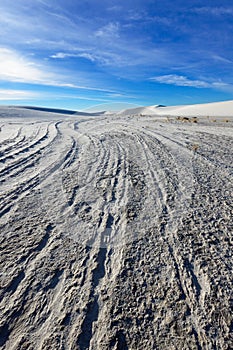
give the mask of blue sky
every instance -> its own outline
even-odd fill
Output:
[[[32,105],[83,110],[90,108],[106,109],[111,106],[126,106],[163,104],[167,105],[201,103],[228,100],[233,99],[233,4],[228,0],[159,0],[120,0],[116,1],[106,0],[17,0],[13,5],[12,0],[0,0],[0,104],[9,104]]]

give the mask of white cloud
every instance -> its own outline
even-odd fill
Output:
[[[115,5],[117,6],[114,6],[107,8],[107,12],[108,11],[118,12],[122,10],[122,6]]]
[[[0,48],[0,80],[8,81],[13,82],[36,83],[48,84],[52,80],[56,77],[53,75],[34,62],[22,56],[15,51],[4,48]]]
[[[233,61],[219,55],[214,54],[212,57],[214,60],[222,62],[228,64],[233,64]]]
[[[97,60],[97,57],[95,55],[88,53],[82,53],[78,55],[78,57],[83,58],[84,58],[93,62]]]
[[[96,53],[88,52],[74,53],[76,52],[59,52],[54,54],[49,57],[55,59],[77,58],[84,58],[92,62],[96,62],[102,64],[100,65],[113,66],[123,66],[132,64],[132,61],[131,63],[125,58],[118,54],[102,50],[96,50]]]
[[[95,36],[97,37],[106,38],[119,38],[120,36],[119,32],[120,28],[119,23],[117,22],[115,23],[111,22],[104,26],[100,28],[100,29],[95,32]]]
[[[4,90],[0,90],[0,99],[1,101],[12,100],[25,100],[32,99],[38,97],[38,94],[35,93],[30,91],[20,90],[14,90],[2,89]]]
[[[58,59],[62,59],[72,57],[76,57],[76,55],[62,52],[59,52],[55,54],[50,56],[51,58]]]
[[[192,80],[184,76],[182,76],[174,74],[169,74],[171,75],[166,75],[154,77],[150,79],[150,80],[161,83],[166,84],[180,86],[186,86],[200,88],[207,88],[211,86],[212,85],[207,82],[198,80]]]
[[[148,18],[148,14],[143,11],[139,12],[135,11],[135,9],[131,10],[130,9],[126,15],[126,18],[129,20],[136,21],[145,20],[145,18]]]
[[[232,91],[233,87],[231,84],[225,83],[220,81],[218,82],[213,82],[211,86],[217,88],[222,89],[228,91]]]
[[[233,7],[219,7],[203,6],[205,7],[201,7],[193,9],[193,13],[194,12],[202,14],[205,14],[218,16],[225,15],[232,15],[233,13]]]
[[[70,83],[64,83],[54,82],[53,84],[49,84],[51,85],[59,87],[64,87],[76,89],[87,90],[92,91],[107,92],[114,93],[115,91],[113,90],[101,88],[93,87],[83,86]]]
[[[74,58],[84,58],[93,62],[97,60],[97,57],[94,55],[90,53],[82,52],[84,53],[71,53],[59,52],[55,54],[50,56],[52,58],[57,59]]]
[[[15,82],[24,83],[45,85],[59,87],[64,87],[76,89],[91,90],[95,91],[110,92],[116,92],[109,89],[104,89],[96,87],[90,86],[92,87],[70,83],[66,81],[70,79],[64,76],[55,74],[51,72],[49,68],[38,64],[21,55],[15,51],[4,48],[0,48],[0,81]],[[65,57],[70,54],[57,53],[57,56],[61,58]],[[81,55],[86,58],[88,54],[78,54]],[[87,57],[90,59],[92,57]]]
[[[170,74],[172,75],[168,75],[153,77],[149,79],[151,80],[160,83],[165,84],[188,87],[203,88],[210,88],[219,90],[227,92],[233,92],[233,85],[228,83],[226,83],[220,80],[218,81],[213,81],[209,82],[200,80],[192,80],[184,76],[180,76],[175,74]]]

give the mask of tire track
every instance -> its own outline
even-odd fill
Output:
[[[40,131],[43,135],[41,137],[45,136],[44,132],[44,128],[47,134],[49,125],[42,125],[44,126],[38,125],[34,125],[34,123],[32,124],[28,124],[27,127],[25,126],[21,128],[21,133],[20,131],[21,138],[18,142],[12,145],[8,148],[4,149],[3,153],[4,157],[0,160],[3,164],[4,163],[9,160],[13,159],[20,154],[29,151],[31,146],[35,143],[35,139],[40,135]],[[28,133],[32,133],[31,135]]]
[[[158,164],[160,164],[160,171],[165,171],[166,176],[163,176],[156,180],[160,185],[163,184],[163,190],[159,191],[160,195],[160,199],[162,206],[162,211],[160,215],[161,226],[160,227],[160,233],[164,240],[175,268],[179,288],[181,292],[180,298],[186,300],[189,312],[191,312],[192,306],[192,300],[197,290],[197,298],[199,298],[200,292],[200,285],[196,276],[191,268],[191,264],[186,260],[184,266],[190,277],[194,282],[193,290],[187,287],[181,282],[186,279],[184,277],[185,272],[183,266],[182,259],[177,259],[179,249],[175,249],[177,242],[174,241],[173,235],[176,231],[175,227],[171,227],[172,223],[174,223],[174,218],[171,210],[175,207],[176,199],[176,190],[178,187],[176,176],[177,170],[175,171],[173,176],[166,172],[166,158],[169,165],[169,169],[176,169],[174,158],[169,151],[158,139],[144,138],[139,137],[139,141],[144,152],[147,165],[149,164],[147,152],[144,148],[151,150],[151,145],[153,150],[152,153],[156,165],[151,168],[157,168],[158,172]],[[155,187],[154,181],[155,177],[153,171],[149,174],[153,182],[152,186]],[[198,337],[195,336],[198,348],[201,348]],[[156,159],[156,154],[160,154],[160,158]],[[193,326],[193,331],[196,335],[195,326]],[[154,149],[155,146],[159,146],[159,150]],[[168,183],[174,179],[175,183]],[[187,297],[191,292],[191,297],[187,298]],[[171,159],[173,162],[173,166],[171,166]],[[170,195],[172,191],[174,195]]]
[[[14,206],[17,200],[26,196],[33,189],[37,187],[41,186],[44,181],[49,179],[56,171],[62,167],[66,158],[66,154],[63,158],[54,162],[54,160],[49,164],[47,164],[42,168],[41,160],[46,156],[48,160],[48,152],[50,152],[49,148],[56,143],[59,144],[61,135],[61,131],[57,128],[60,122],[54,123],[54,131],[56,131],[53,135],[49,143],[45,145],[38,150],[33,155],[31,154],[26,158],[25,163],[23,158],[24,168],[19,172],[11,175],[16,177],[17,180],[15,188],[4,193],[2,197],[2,202],[0,208],[0,216],[7,214]],[[25,170],[31,167],[34,172],[36,164],[41,166],[37,168],[36,174],[31,173],[29,179],[25,180],[25,177],[23,173]],[[22,174],[22,179],[20,182],[17,176],[18,174]],[[15,166],[16,169],[21,165],[19,161]],[[1,181],[4,182],[5,178]],[[37,155],[39,157],[36,159]],[[29,162],[30,159],[32,163]]]
[[[110,150],[111,148],[108,165],[104,167],[106,172],[102,173],[97,183],[100,181],[104,181],[104,193],[102,193],[104,200],[102,211],[102,218],[99,224],[98,230],[99,234],[95,237],[95,241],[92,241],[91,245],[95,251],[96,245],[99,245],[98,251],[95,255],[94,259],[96,266],[92,271],[91,284],[91,291],[89,296],[89,300],[87,304],[87,311],[81,326],[81,332],[77,340],[77,344],[80,350],[89,349],[90,345],[93,340],[93,323],[98,322],[100,309],[100,297],[99,293],[100,287],[106,277],[106,260],[108,265],[111,265],[111,257],[110,252],[111,248],[107,245],[111,243],[105,238],[109,238],[114,230],[114,225],[117,220],[113,205],[116,201],[116,196],[119,176],[122,169],[121,167],[122,159],[119,145],[114,142],[114,146],[108,147]],[[108,145],[108,140],[105,141]]]
[[[22,130],[19,136],[9,125],[9,137],[15,139],[11,145],[15,147],[7,155],[15,152],[15,159],[9,159],[3,164],[5,168],[15,165],[7,174],[2,173],[2,178],[8,180],[2,185],[1,220],[1,244],[4,253],[1,258],[1,275],[6,272],[0,303],[0,344],[5,350],[25,348],[50,350],[63,348],[84,350],[135,349],[198,349],[217,348],[222,350],[230,346],[230,297],[232,258],[230,247],[232,226],[230,219],[232,212],[230,197],[232,187],[229,166],[230,153],[220,158],[221,152],[226,152],[228,138],[221,139],[222,130],[217,130],[212,146],[208,146],[212,136],[197,134],[207,129],[204,125],[184,126],[183,132],[178,125],[148,118],[97,117],[87,120],[75,116],[62,120],[61,115],[33,126],[33,132],[27,135],[28,127],[22,121]],[[43,136],[45,124],[50,129],[47,139],[27,150]],[[194,152],[189,146],[199,142],[199,148]],[[220,162],[229,171],[226,177],[221,169]],[[42,201],[41,209],[37,202],[40,197]],[[24,135],[26,140],[18,144]]]
[[[25,153],[29,153],[28,157],[24,155],[22,156],[23,157],[18,159],[10,165],[6,167],[0,171],[0,175],[2,178],[2,182],[6,181],[9,177],[15,177],[20,174],[21,175],[23,175],[23,172],[27,169],[31,167],[39,161],[42,152],[47,149],[48,145],[52,142],[53,142],[57,135],[54,136],[52,132],[51,131],[52,140],[48,140],[48,139],[49,133],[49,125],[46,132],[46,133],[32,144],[26,148],[23,149],[14,154],[14,157],[18,156]],[[42,143],[47,140],[49,141],[46,144],[41,147],[39,147],[34,151],[33,152],[34,148]],[[56,129],[56,124],[55,127]]]

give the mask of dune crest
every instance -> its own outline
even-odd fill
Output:
[[[169,107],[157,105],[158,106],[152,106],[129,109],[119,112],[120,115],[130,115],[137,114],[152,115],[187,116],[199,116],[222,117],[226,117],[233,116],[233,101],[226,101],[224,102],[218,102],[202,104],[187,105],[169,106]]]

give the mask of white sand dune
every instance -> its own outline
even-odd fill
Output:
[[[142,108],[131,111],[137,118],[121,115],[80,115],[67,111],[32,108],[0,108],[0,275],[0,350],[53,350],[57,349],[94,350],[110,350],[231,349],[232,314],[231,309],[232,283],[232,196],[233,121],[203,119],[193,123],[152,115],[154,111],[164,113],[202,113],[231,114],[232,101],[223,103],[199,106]]]
[[[182,105],[166,107],[154,106],[144,107],[132,109],[128,109],[120,112],[119,114],[124,115],[133,115],[137,114],[150,115],[160,115],[181,116],[185,116],[190,117],[194,116],[201,117],[199,116],[222,117],[233,117],[233,101],[218,102],[202,104],[186,105]]]

